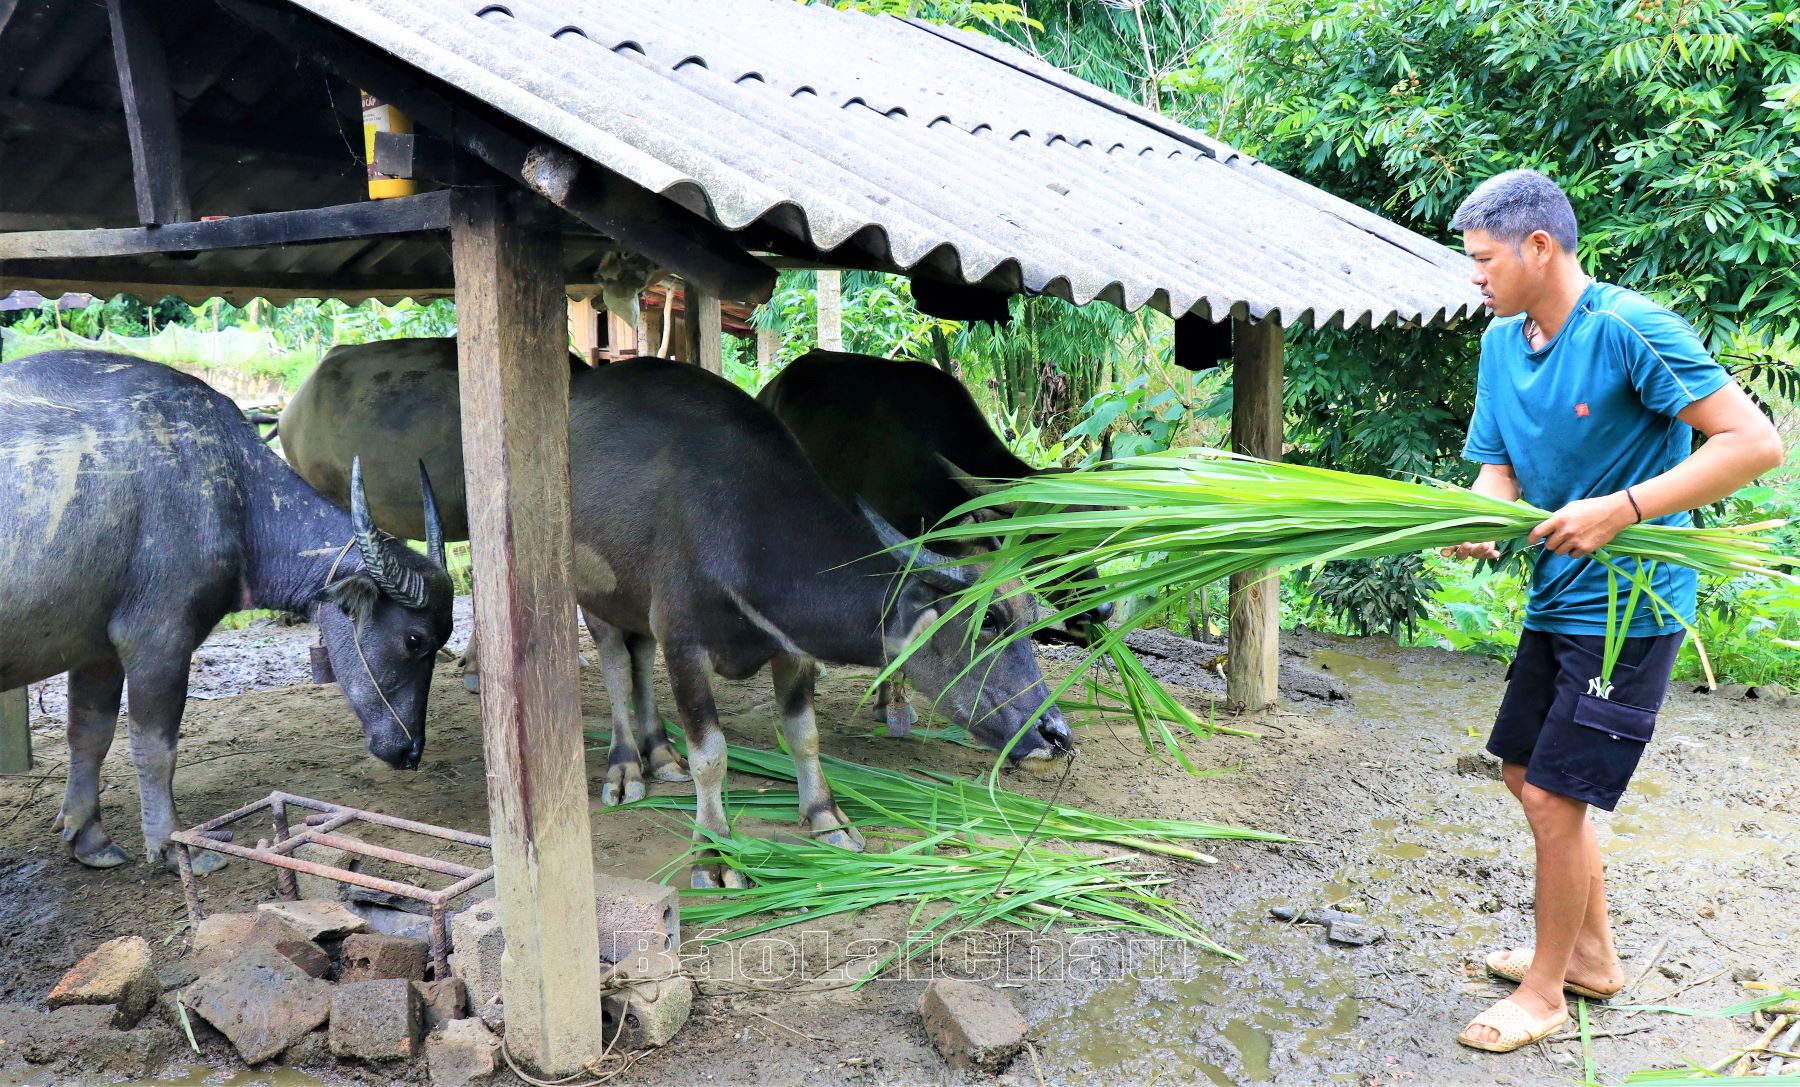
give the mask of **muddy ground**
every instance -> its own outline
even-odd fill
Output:
[[[1060,799],[1103,812],[1189,818],[1289,833],[1305,844],[1213,843],[1216,866],[1163,860],[1175,893],[1241,961],[1104,937],[1007,933],[957,943],[935,968],[1003,981],[1026,1012],[1045,1084],[1539,1084],[1580,1080],[1580,1044],[1564,1040],[1500,1058],[1474,1054],[1452,1042],[1461,1024],[1506,991],[1472,965],[1483,950],[1530,941],[1530,844],[1512,802],[1478,757],[1502,682],[1501,664],[1440,651],[1301,633],[1287,636],[1289,682],[1320,696],[1339,684],[1349,700],[1287,699],[1254,740],[1223,737],[1190,747],[1199,762],[1231,773],[1199,779],[1144,756],[1133,729],[1089,726]],[[1733,972],[1800,981],[1800,740],[1795,711],[1676,690],[1634,788],[1616,814],[1597,817],[1628,978],[1641,972],[1645,951],[1666,940],[1666,950],[1632,993],[1634,1001],[1716,1009],[1744,996]],[[479,830],[486,812],[476,704],[453,667],[440,668],[433,695],[429,753],[418,773],[391,772],[363,755],[356,723],[335,689],[305,684],[308,629],[263,625],[217,635],[199,653],[202,680],[187,713],[176,797],[190,821],[225,811],[277,788]],[[896,908],[699,956],[702,998],[682,1035],[612,1083],[957,1083],[925,1041],[915,1010],[923,979],[884,979],[852,992],[842,981],[867,954],[903,932],[907,913]],[[33,693],[39,777],[0,779],[0,1003],[40,1000],[65,969],[101,940],[134,932],[171,957],[185,940],[185,913],[175,877],[140,866],[95,873],[66,860],[52,832],[65,750],[57,685]],[[1599,1010],[1593,1051],[1603,1081],[1682,1057],[1711,1061],[1752,1040],[1746,1022]],[[875,724],[854,709],[867,677],[837,668],[820,689],[826,751],[868,763],[977,773],[983,754],[940,741],[878,739]],[[594,814],[598,870],[647,877],[683,849],[667,820],[646,812]],[[1389,931],[1387,940],[1359,949],[1328,944],[1321,929],[1270,922],[1267,908],[1284,904],[1352,909]],[[773,746],[773,701],[767,679],[715,684],[732,741]],[[108,761],[104,819],[121,844],[138,847],[135,789],[123,731]],[[208,909],[243,908],[270,895],[271,876],[238,862],[206,883]],[[388,1082],[388,1072],[320,1070],[228,1077],[226,1061],[180,1083]],[[1197,646],[1190,661],[1160,660],[1199,707],[1216,681]],[[602,726],[606,703],[597,668],[582,670],[584,708]],[[1013,775],[1009,787],[1047,797],[1057,782]],[[1019,1060],[1010,1081],[1038,1083],[1030,1058]],[[589,759],[596,798],[605,757]]]

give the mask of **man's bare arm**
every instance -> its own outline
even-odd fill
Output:
[[[1522,493],[1511,464],[1483,464],[1470,490],[1476,493],[1510,502],[1517,501]],[[1499,551],[1493,541],[1474,543],[1465,543],[1452,548],[1443,548],[1440,553],[1446,557],[1461,559],[1482,558],[1499,558]]]
[[[1675,512],[1698,508],[1726,497],[1784,461],[1784,449],[1776,429],[1741,388],[1732,382],[1683,409],[1677,417],[1707,436],[1702,446],[1684,461],[1660,475],[1632,485],[1629,498],[1624,491],[1569,503],[1531,531],[1530,540],[1543,541],[1547,552],[1584,556],[1608,544],[1620,531],[1638,521],[1638,509],[1645,520]]]

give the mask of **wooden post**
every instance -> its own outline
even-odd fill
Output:
[[[600,347],[599,323],[602,314],[597,311],[592,297],[579,300],[570,299],[567,303],[568,327],[576,355],[590,366],[597,363]]]
[[[132,156],[134,185],[140,222],[148,225],[189,221],[193,218],[184,184],[180,138],[173,94],[170,86],[165,53],[146,0],[107,0],[117,73]]]
[[[1281,459],[1283,440],[1283,331],[1279,323],[1234,320],[1232,446],[1235,452],[1276,460]],[[1279,620],[1279,579],[1248,571],[1230,578],[1227,678],[1227,704],[1236,709],[1257,711],[1275,703],[1277,692]]]
[[[772,371],[780,341],[780,334],[771,328],[760,327],[756,328],[756,355],[759,372],[767,375]]]
[[[503,972],[507,1043],[513,1056],[551,1076],[571,1075],[603,1050],[599,965],[588,793],[577,676],[577,647],[571,576],[570,474],[567,442],[568,378],[559,238],[541,201],[514,190],[457,189],[452,227],[466,480],[482,663],[481,702],[496,885],[506,942]]]
[[[31,744],[29,721],[28,688],[20,687],[0,692],[0,774],[20,774],[29,772],[32,767]]]
[[[816,300],[817,304],[818,347],[825,350],[843,351],[841,297],[841,271],[822,269],[817,272]]]
[[[686,361],[699,364],[710,373],[722,374],[723,368],[722,320],[721,301],[718,295],[695,283],[687,282],[683,287],[686,306]]]
[[[640,354],[642,350],[638,335],[638,326],[634,322],[608,310],[604,315],[608,332],[606,354],[613,358],[622,358]]]

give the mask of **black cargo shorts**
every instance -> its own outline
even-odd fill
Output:
[[[1528,784],[1610,811],[1616,807],[1652,734],[1683,636],[1682,632],[1626,639],[1607,686],[1601,679],[1605,638],[1597,635],[1567,635],[1525,629],[1522,635],[1487,750],[1504,761],[1525,765]]]

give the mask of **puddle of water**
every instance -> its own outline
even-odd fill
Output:
[[[1365,677],[1396,685],[1405,685],[1411,682],[1400,671],[1398,666],[1393,662],[1377,658],[1365,657],[1329,649],[1317,649],[1312,654],[1311,661],[1315,665],[1344,678]]]
[[[1108,1080],[1136,1078],[1135,1072],[1157,1069],[1169,1082],[1229,1085],[1267,1081],[1273,1074],[1272,1060],[1276,1047],[1306,1055],[1323,1045],[1336,1044],[1357,1025],[1360,1008],[1351,980],[1332,977],[1263,979],[1260,986],[1236,963],[1213,973],[1189,980],[1163,981],[1129,978],[1115,983],[1045,1027],[1046,1055],[1059,1062],[1082,1063]]]
[[[1406,842],[1397,842],[1376,851],[1380,855],[1405,860],[1419,859],[1431,854],[1432,850],[1423,845]]]
[[[221,1071],[204,1065],[194,1065],[180,1071],[170,1070],[150,1081],[137,1081],[149,1087],[327,1087],[326,1082],[301,1071],[281,1066],[266,1069]]]

